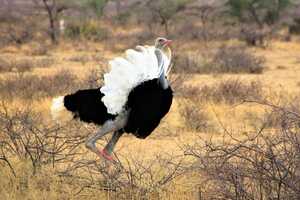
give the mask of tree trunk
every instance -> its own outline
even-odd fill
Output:
[[[44,6],[48,14],[49,26],[49,34],[51,41],[53,44],[57,44],[58,43],[57,34],[56,25],[57,19],[57,15],[56,0],[52,0],[52,4],[51,7],[48,3],[48,0],[43,0]]]
[[[57,38],[56,29],[55,21],[53,17],[49,17],[50,28],[49,32],[51,40],[53,44],[57,44],[58,42]]]
[[[169,34],[169,30],[168,21],[165,21],[164,26],[166,36],[170,35]]]
[[[259,14],[257,14],[255,9],[256,9],[253,4],[250,4],[250,11],[249,9],[250,13],[258,26],[261,28],[263,27],[263,24],[260,19],[258,15]]]

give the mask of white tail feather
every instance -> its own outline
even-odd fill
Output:
[[[110,72],[104,75],[104,86],[100,89],[104,96],[102,99],[103,102],[107,108],[108,112],[112,114],[116,114],[121,113],[126,102],[129,94],[131,90],[142,82],[156,78],[158,78],[160,70],[158,65],[158,61],[155,52],[155,46],[137,46],[136,50],[128,49],[124,58],[119,57],[112,60],[109,63],[111,70]],[[167,59],[168,59],[164,54],[162,59]],[[170,61],[166,60],[165,64],[166,62],[169,66]]]
[[[60,96],[52,99],[51,111],[52,119],[56,121],[57,122],[65,122],[71,120],[73,116],[72,113],[67,110],[64,105],[64,96]]]

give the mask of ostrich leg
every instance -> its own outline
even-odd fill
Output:
[[[123,134],[124,133],[123,130],[117,130],[119,131],[115,131],[112,137],[108,143],[103,150],[103,152],[107,153],[109,156],[113,151],[113,150],[119,139]]]
[[[104,123],[97,133],[88,138],[85,143],[86,148],[87,148],[98,155],[99,156],[101,156],[109,160],[113,160],[112,159],[110,155],[113,148],[121,135],[118,130],[122,129],[125,125],[127,121],[127,115],[120,115],[122,116],[118,116],[114,121],[108,121]],[[96,147],[96,141],[102,137],[110,132],[112,132],[115,131],[114,135],[107,145],[107,151],[106,148],[102,151],[99,151]]]

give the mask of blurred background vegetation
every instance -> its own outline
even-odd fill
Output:
[[[183,199],[282,200],[300,200],[300,67],[300,0],[0,0],[0,199],[124,199]],[[121,138],[114,155],[116,162],[109,164],[89,153],[84,147],[85,138],[96,131],[98,127],[74,121],[59,125],[50,119],[49,107],[53,97],[86,88],[101,87],[104,72],[108,70],[107,61],[123,53],[125,49],[141,44],[152,44],[156,36],[164,36],[173,40],[172,71],[169,78],[174,92],[174,101],[170,112],[150,137],[143,141],[128,135]],[[103,140],[96,145],[104,144]]]
[[[280,30],[284,29],[288,32],[286,36],[288,38],[290,34],[299,34],[299,23],[300,17],[298,0],[212,0],[208,1],[200,0],[157,0],[153,1],[147,0],[78,0],[74,1],[70,0],[31,0],[27,1],[17,0],[1,0],[0,26],[1,46],[11,43],[23,44],[31,40],[45,41],[47,35],[52,43],[57,43],[64,39],[82,39],[99,41],[105,40],[110,36],[116,36],[112,27],[132,27],[137,26],[141,28],[143,32],[135,36],[139,39],[144,40],[151,38],[155,35],[165,35],[169,37],[188,39],[192,38],[201,40],[226,39],[240,37],[252,45],[258,45],[270,35],[275,36]]]

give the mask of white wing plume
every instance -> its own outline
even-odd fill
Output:
[[[108,112],[112,114],[117,114],[123,111],[123,107],[127,101],[128,96],[131,90],[142,82],[156,78],[158,78],[160,70],[159,68],[163,67],[166,73],[168,66],[158,66],[158,62],[157,58],[155,54],[155,46],[137,46],[136,50],[130,49],[126,50],[124,58],[118,57],[110,61],[109,63],[111,70],[110,72],[104,75],[104,86],[100,90],[105,96],[101,99],[107,108]],[[169,65],[170,61],[162,52],[165,65]]]

